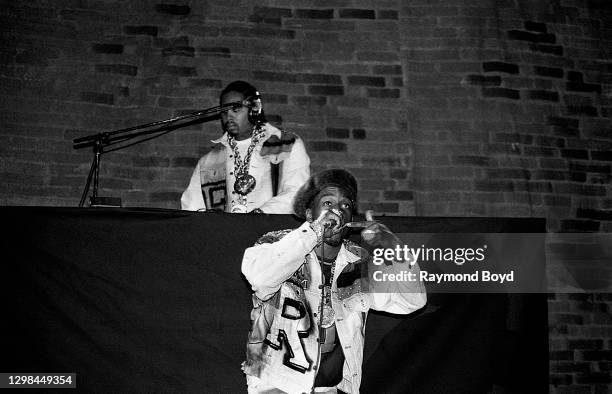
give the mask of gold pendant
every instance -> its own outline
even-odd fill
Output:
[[[255,188],[256,182],[255,178],[249,174],[238,176],[234,184],[234,191],[241,195],[245,195],[252,191]]]

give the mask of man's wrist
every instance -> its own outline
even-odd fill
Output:
[[[316,236],[318,242],[322,239],[324,228],[322,224],[316,221],[314,221],[309,223],[310,228],[312,229]]]

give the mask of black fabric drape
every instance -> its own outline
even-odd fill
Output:
[[[1,372],[76,372],[78,389],[99,392],[193,392],[230,393],[247,392],[240,365],[243,360],[251,306],[250,288],[239,272],[243,251],[265,232],[300,225],[293,217],[282,215],[236,215],[163,210],[0,207],[1,216],[8,234],[4,236],[4,256],[0,271],[2,294]],[[372,313],[368,319],[362,392],[416,393],[449,392],[491,392],[494,388],[547,390],[548,374],[546,295],[432,294],[426,310],[404,318]],[[522,219],[385,218],[384,222],[397,232],[499,232],[544,231],[543,221]]]

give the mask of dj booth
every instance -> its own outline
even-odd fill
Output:
[[[238,215],[147,209],[15,207],[0,207],[5,233],[1,269],[0,372],[35,373],[76,373],[77,389],[89,392],[179,392],[234,393],[247,392],[241,368],[250,324],[251,291],[240,270],[243,251],[268,231],[297,227],[300,223],[290,215]],[[499,294],[428,294],[427,308],[406,317],[373,312],[368,316],[362,384],[363,393],[449,393],[548,392],[548,335],[546,294]],[[545,232],[545,221],[538,219],[384,217],[379,219],[395,232],[432,233],[496,233]]]

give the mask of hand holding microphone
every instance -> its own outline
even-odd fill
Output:
[[[311,223],[310,225],[313,230],[316,234],[318,239],[322,239],[324,235],[330,236],[334,234],[339,228],[339,224],[342,220],[342,212],[336,209],[322,211],[318,218]]]

